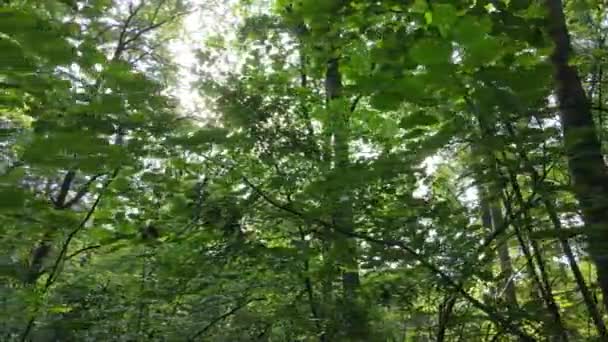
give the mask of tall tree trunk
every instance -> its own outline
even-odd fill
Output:
[[[513,309],[517,308],[518,304],[515,285],[513,281],[513,270],[510,253],[509,252],[508,243],[504,242],[499,244],[497,247],[500,270],[501,270],[501,278],[505,279],[505,283],[500,286],[504,288],[504,299],[508,306]],[[494,232],[503,227],[504,221],[501,209],[496,203],[493,203],[487,191],[483,191],[481,200],[482,220],[483,225],[490,231]]]
[[[560,105],[560,118],[564,133],[564,143],[573,184],[573,190],[579,202],[586,227],[586,235],[588,243],[588,252],[596,266],[599,284],[602,291],[604,306],[608,308],[608,171],[601,152],[601,146],[596,134],[590,104],[585,93],[579,76],[575,68],[569,64],[570,52],[571,47],[569,34],[566,24],[561,0],[545,0],[548,16],[549,34],[555,46],[551,58],[554,69],[554,79],[557,97]]]
[[[343,318],[347,337],[350,341],[365,340],[367,331],[362,309],[357,303],[357,291],[360,283],[358,269],[356,241],[341,235],[335,237],[335,251],[341,268],[343,294],[342,303]],[[332,112],[333,154],[333,168],[335,174],[344,174],[348,172],[350,167],[348,113],[338,100],[342,97],[342,84],[338,57],[328,59],[325,82],[328,110]],[[334,207],[333,220],[335,225],[344,231],[354,231],[352,192],[345,188],[343,189],[333,189],[334,193],[332,197]]]

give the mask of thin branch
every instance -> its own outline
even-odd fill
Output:
[[[326,336],[322,328],[320,320],[321,320],[320,314],[319,314],[316,301],[314,297],[314,290],[311,278],[309,274],[310,270],[310,266],[308,257],[304,260],[303,265],[305,274],[304,277],[304,283],[306,292],[308,296],[308,300],[312,317],[314,321],[315,325],[317,329],[320,342],[326,342]],[[305,244],[306,241],[306,234],[300,225],[298,225],[298,229],[300,236],[300,241]]]
[[[157,17],[161,7],[165,4],[166,0],[162,0],[160,1],[159,1],[156,7],[152,16],[151,21],[153,22],[155,21]]]
[[[132,3],[129,4],[129,14],[122,26],[119,36],[117,46],[113,55],[112,61],[117,61],[120,57],[126,46],[125,39],[129,26],[134,18],[144,5],[144,1],[141,1],[134,9]]]
[[[69,245],[73,239],[85,226],[92,216],[100,202],[105,192],[118,173],[121,168],[116,168],[112,175],[104,185],[102,189],[97,198],[85,216],[80,223],[75,229],[71,231],[66,239],[63,244],[59,254],[53,266],[52,270],[47,279],[45,286],[45,290],[51,286],[55,279],[58,271],[59,265],[67,252]]]
[[[234,314],[240,310],[244,308],[253,302],[258,301],[263,301],[267,298],[254,298],[247,301],[240,305],[236,306],[225,313],[217,317],[212,320],[207,325],[192,336],[192,337],[188,338],[188,341],[193,341],[204,334],[208,331],[214,326],[228,317]]]
[[[67,256],[66,256],[65,260],[67,260],[71,259],[76,256],[82,253],[90,250],[97,249],[103,247],[100,245],[91,245],[93,246],[88,246],[78,250],[74,252]]]
[[[181,12],[177,14],[176,14],[169,18],[148,26],[135,32],[132,37],[129,38],[124,41],[124,47],[126,48],[127,45],[138,39],[144,34],[160,27],[165,24],[174,20],[178,18],[189,14],[195,12],[193,11],[184,11],[186,12]]]
[[[63,260],[69,246],[74,237],[83,229],[92,216],[100,202],[105,192],[118,173],[121,168],[116,168],[111,177],[107,180],[97,198],[77,227],[69,233],[61,248],[60,252],[55,261],[42,291],[43,294],[46,293],[56,279],[60,265]],[[37,315],[40,309],[39,305],[34,311],[21,337],[21,341],[23,342],[27,341],[28,336],[32,329]]]

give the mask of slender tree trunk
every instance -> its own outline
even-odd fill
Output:
[[[504,299],[508,306],[513,309],[517,308],[518,304],[515,285],[512,278],[513,274],[513,269],[507,241],[497,246],[500,270],[501,270],[501,277],[506,280],[500,287],[504,286]],[[499,229],[501,229],[504,223],[502,212],[499,206],[491,202],[491,200],[486,191],[482,191],[481,205],[482,213],[482,223],[488,230],[494,232]]]
[[[526,256],[528,259],[529,267],[534,270],[534,266],[533,261],[534,260],[541,276],[537,276],[535,270],[534,272],[538,280],[542,295],[548,310],[552,317],[552,322],[557,331],[556,340],[565,342],[569,340],[566,327],[563,323],[559,307],[553,295],[552,288],[545,265],[544,258],[536,240],[531,240],[530,245],[532,248],[532,254],[528,251]],[[516,176],[512,170],[509,170],[509,178],[516,198],[520,206],[525,206],[525,201]],[[526,229],[525,233],[529,236],[531,232],[531,218],[528,209],[522,213],[523,225]],[[517,229],[517,233],[519,241],[522,247],[527,246],[527,241],[523,237],[521,229]],[[535,258],[533,260],[529,258],[531,257]]]
[[[306,258],[303,263],[304,275],[304,283],[306,294],[307,292],[308,301],[311,313],[311,317],[314,321],[315,326],[319,337],[319,342],[326,342],[326,338],[327,338],[322,325],[322,318],[320,314],[316,299],[315,299],[313,283],[309,273],[310,271],[310,264],[308,258]],[[299,227],[300,239],[302,244],[306,243],[305,235],[301,227]]]
[[[570,52],[570,40],[561,0],[545,0],[548,16],[549,34],[555,46],[551,58],[554,69],[554,80],[557,96],[560,106],[560,117],[564,135],[564,143],[573,184],[574,193],[579,201],[586,228],[586,233],[589,254],[596,266],[599,284],[602,291],[604,306],[608,309],[608,173],[601,150],[601,146],[596,134],[590,104],[585,93],[579,76],[575,68],[569,64]]]
[[[457,296],[453,295],[448,295],[445,299],[441,304],[439,308],[438,330],[436,340],[438,342],[444,342],[446,338],[446,334],[448,329],[448,324],[452,315],[453,311],[455,305],[457,300]]]
[[[608,335],[605,324],[591,293],[586,283],[583,275],[579,267],[569,242],[565,238],[560,238],[559,240],[562,250],[568,261],[569,266],[574,276],[577,286],[589,313],[595,325],[599,335],[604,340],[608,340]],[[545,205],[558,236],[561,236],[562,229],[560,220],[552,203],[545,199]]]
[[[343,307],[345,328],[348,339],[352,341],[365,340],[367,331],[366,321],[363,315],[363,310],[357,303],[357,291],[360,283],[358,269],[356,241],[341,235],[336,237],[335,244],[339,264],[342,269]],[[348,172],[350,167],[348,113],[340,104],[338,100],[342,97],[342,84],[338,57],[328,60],[325,80],[328,108],[332,113],[333,153],[334,174],[344,174]],[[333,218],[334,224],[344,231],[354,231],[352,193],[347,189],[334,189],[334,213]]]
[[[551,222],[557,234],[562,251],[566,257],[571,270],[588,311],[591,316],[599,335],[604,339],[608,338],[608,334],[604,322],[591,293],[585,281],[568,240],[562,237],[562,225],[558,213],[550,196],[543,188],[539,190],[542,202],[547,212]],[[524,150],[520,148],[519,156],[524,164],[524,168],[528,173],[534,184],[538,184],[537,186],[542,187],[541,183],[541,176],[531,163]],[[505,123],[507,130],[512,137],[515,138],[515,131],[510,123]]]
[[[348,119],[344,111],[340,110],[336,110],[335,117],[333,121],[334,127],[333,133],[334,159],[334,169],[339,175],[342,171],[347,173],[350,164],[348,147],[349,143]],[[356,249],[354,244],[350,243],[344,243],[345,249],[343,255],[346,269],[343,273],[343,285],[346,297],[353,299],[355,298],[355,292],[359,285],[359,276],[356,270],[358,266],[356,260]],[[349,231],[353,231],[353,210],[352,205],[351,192],[346,189],[337,192],[337,196],[336,211],[334,217],[334,223],[340,227]],[[337,58],[332,58],[328,63],[326,78],[327,95],[330,102],[339,98],[342,90],[341,77],[339,70],[339,63]],[[350,242],[350,239],[344,239],[344,242]]]

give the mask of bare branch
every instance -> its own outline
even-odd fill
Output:
[[[169,18],[156,23],[150,25],[137,31],[129,38],[124,41],[124,46],[123,50],[131,43],[138,39],[144,34],[151,31],[156,29],[182,16],[188,15],[194,11],[187,11],[185,12],[181,12],[172,16]]]
[[[119,36],[117,46],[113,55],[112,60],[117,61],[120,57],[125,49],[127,43],[125,43],[125,38],[130,25],[132,21],[144,5],[144,1],[142,1],[133,9],[133,3],[129,3],[129,14],[122,26]]]

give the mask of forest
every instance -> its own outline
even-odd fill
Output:
[[[608,341],[608,88],[608,2],[599,0],[0,0],[0,342],[106,341],[315,342],[541,342]]]

